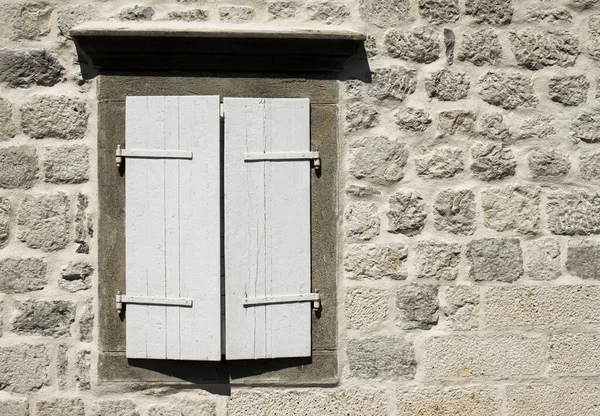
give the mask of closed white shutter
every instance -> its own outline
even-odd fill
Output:
[[[198,360],[221,360],[220,259],[220,170],[219,151],[220,121],[218,96],[199,97],[126,97],[126,150],[131,153],[158,150],[192,152],[192,159],[161,158],[155,151],[156,157],[131,157],[126,160],[126,295],[137,303],[126,303],[126,356],[132,358]],[[191,301],[192,307],[160,304],[162,303]]]
[[[308,152],[310,144],[309,99],[284,99],[224,98],[225,133],[225,255],[226,359],[250,359],[311,356],[311,302],[276,303],[244,305],[248,300],[252,301],[284,299],[310,293],[311,289],[310,267],[310,162],[306,160],[262,160],[261,153],[267,159],[285,157],[284,152],[291,156]]]

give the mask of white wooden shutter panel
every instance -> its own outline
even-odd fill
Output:
[[[310,144],[309,99],[280,99],[224,98],[225,138],[225,251],[226,359],[250,359],[311,356],[311,302],[301,302],[244,306],[245,299],[306,294],[310,293],[310,162],[306,160],[294,160],[244,161],[244,153],[308,152]]]
[[[126,296],[193,300],[191,307],[132,303],[126,305],[126,355],[130,358],[197,360],[221,360],[220,261],[220,171],[219,152],[220,120],[218,95],[201,97],[126,97],[126,149],[131,150],[180,150],[193,152],[193,159],[129,158],[126,163]]]

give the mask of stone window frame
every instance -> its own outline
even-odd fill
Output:
[[[337,340],[337,279],[339,262],[337,248],[339,237],[338,212],[338,131],[338,87],[336,79],[294,78],[283,77],[279,74],[244,74],[177,76],[136,75],[128,76],[107,74],[98,76],[97,83],[98,114],[99,230],[98,234],[99,268],[99,343],[98,374],[100,383],[123,382],[142,386],[146,385],[191,383],[196,384],[264,385],[336,385],[338,381]],[[125,290],[125,187],[124,170],[116,168],[114,152],[117,145],[125,144],[125,97],[133,95],[218,95],[224,97],[291,98],[310,98],[311,148],[321,153],[322,167],[319,171],[311,170],[311,209],[312,289],[322,295],[323,311],[312,316],[312,357],[298,358],[204,362],[161,360],[128,360],[125,355],[125,327],[123,317],[118,314],[115,307],[115,295]]]

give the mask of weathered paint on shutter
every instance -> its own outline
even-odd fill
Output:
[[[283,99],[225,98],[224,103],[225,131],[225,248],[226,359],[249,359],[311,356],[311,302],[259,305],[244,307],[245,298],[311,293],[310,272],[310,162],[306,160],[244,161],[244,153],[284,152],[306,152],[310,147],[309,99]]]
[[[219,155],[220,119],[219,96],[192,97],[126,97],[126,148],[132,150],[183,150],[194,152],[191,160],[177,159],[131,158],[126,160],[126,295],[165,298],[184,298],[193,300],[192,307],[128,304],[126,308],[126,356],[132,358],[199,360],[221,360],[220,259],[220,166]]]

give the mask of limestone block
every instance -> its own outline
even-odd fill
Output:
[[[461,249],[459,243],[447,243],[439,241],[419,241],[415,249],[415,256],[412,263],[416,266],[416,278],[427,278],[450,281],[456,279],[458,275],[458,268],[460,261]]]
[[[425,80],[425,88],[430,98],[436,98],[441,101],[456,101],[467,97],[470,87],[470,78],[466,73],[460,72],[455,72],[445,69],[434,73]]]
[[[149,408],[148,416],[217,416],[216,405],[214,401],[207,399],[190,399],[188,400],[178,400],[176,403],[153,405]]]
[[[42,386],[47,385],[49,380],[48,371],[49,362],[47,347],[43,345],[26,344],[22,343],[18,345],[5,347],[0,347],[0,388],[12,392],[23,394],[39,390]]]
[[[396,124],[403,130],[414,132],[419,132],[424,131],[431,125],[432,121],[430,114],[422,109],[414,108],[405,108],[398,111],[394,115]]]
[[[502,50],[497,33],[494,30],[486,29],[467,31],[463,33],[458,56],[458,60],[470,62],[476,66],[489,65],[494,65],[498,63],[502,57]]]
[[[117,400],[98,400],[91,405],[91,416],[140,416],[136,406],[131,400],[123,399]]]
[[[82,183],[88,181],[89,177],[89,148],[85,145],[70,145],[66,146],[48,147],[45,152],[43,165],[45,177],[45,181],[51,183]]]
[[[412,343],[400,337],[377,336],[368,338],[353,338],[349,339],[347,349],[348,361],[350,372],[353,377],[364,379],[383,379],[412,378],[416,370],[416,362]]]
[[[344,261],[344,268],[346,277],[350,279],[381,279],[385,277],[397,280],[404,280],[407,278],[406,263],[408,252],[407,245],[400,243],[387,245],[359,244],[355,244],[347,246]]]
[[[451,329],[463,331],[468,330],[474,330],[478,328],[479,324],[480,298],[478,287],[468,286],[447,286],[440,288],[440,313],[444,318],[445,322]]]
[[[47,265],[41,258],[18,258],[11,257],[0,260],[0,292],[13,294],[16,293],[23,293],[33,291],[42,290],[48,282],[47,275]]]
[[[579,235],[600,234],[600,197],[594,193],[582,191],[555,191],[548,194],[546,207],[548,220],[548,227],[553,234],[564,235]]]
[[[389,198],[389,209],[387,213],[389,229],[387,230],[391,233],[400,233],[409,236],[413,236],[422,232],[427,214],[425,208],[425,204],[422,197],[418,193],[411,191],[398,191]]]
[[[561,252],[559,242],[552,238],[543,238],[541,239],[533,240],[526,243],[525,250],[528,255],[528,259],[526,263],[526,274],[533,280],[553,280],[557,278],[561,275],[561,261],[560,256]]]
[[[27,195],[23,200],[19,208],[17,222],[19,229],[18,238],[31,248],[47,251],[55,251],[64,248],[69,243],[70,215],[70,202],[68,197],[62,192],[49,194],[36,196],[37,195]]]
[[[501,401],[499,392],[495,387],[480,386],[458,387],[400,387],[397,392],[397,416],[433,415],[438,416],[499,416],[501,411]]]
[[[84,102],[77,98],[59,95],[36,95],[30,97],[24,104],[21,109],[21,119],[23,130],[25,133],[36,139],[49,138],[54,138],[70,140],[79,139],[85,135],[89,114],[88,110]]]
[[[555,149],[536,149],[528,155],[528,164],[532,177],[552,177],[563,176],[567,174],[571,168],[571,164],[567,155]]]
[[[600,393],[600,384],[565,381],[552,383],[541,383],[522,385],[515,385],[507,386],[507,411],[509,416],[529,416],[533,415],[556,416],[572,415],[583,416],[595,416],[598,412],[597,400]]]
[[[8,244],[11,233],[10,220],[11,205],[9,200],[6,198],[0,197],[0,249],[4,248]]]
[[[579,40],[568,31],[558,30],[542,31],[530,29],[523,29],[518,31],[511,31],[509,35],[512,50],[519,65],[532,70],[537,70],[549,66],[569,67],[574,65],[577,58],[580,52]]]
[[[407,96],[415,92],[417,81],[416,77],[417,73],[415,69],[410,69],[400,66],[388,66],[390,67],[379,68],[372,71],[372,82],[368,92],[369,95],[381,100],[389,98],[400,101],[404,101]]]
[[[581,177],[586,180],[596,180],[600,179],[600,152],[590,152],[580,155],[580,165]]]
[[[575,375],[584,374],[600,374],[600,334],[593,332],[582,332],[570,333],[559,333],[551,334],[549,340],[549,360],[550,364],[549,369],[551,374]]]
[[[512,110],[520,107],[531,108],[537,106],[538,100],[534,92],[532,79],[519,73],[513,72],[508,73],[504,72],[493,72],[491,71],[484,74],[478,81],[481,98],[488,103],[508,110]]]
[[[497,143],[477,143],[471,148],[472,159],[473,161],[470,167],[474,177],[481,180],[488,181],[498,180],[515,175],[516,165],[516,161],[513,153],[511,149],[503,144]]]
[[[33,146],[13,146],[0,149],[0,172],[3,172],[0,176],[0,188],[9,189],[21,188],[28,189],[32,187],[36,181],[38,170],[38,160],[36,150]]]
[[[519,184],[496,188],[489,188],[482,191],[481,196],[481,201],[484,218],[484,225],[489,228],[499,231],[514,231],[524,234],[534,234],[539,232],[540,212],[539,208],[541,188],[533,185],[517,185]]]
[[[85,416],[84,408],[84,404],[82,400],[78,398],[56,398],[58,399],[40,401],[36,403],[36,416]]]
[[[444,231],[455,234],[469,235],[473,234],[476,228],[475,217],[476,219],[476,206],[473,192],[469,190],[461,190],[445,189],[438,194],[433,204],[434,224],[437,230]]]
[[[380,221],[378,215],[377,205],[373,203],[361,202],[354,202],[349,204],[346,208],[344,216],[345,220],[345,233],[347,237],[357,240],[367,241],[379,235],[380,227]]]
[[[0,402],[0,413],[4,416],[29,416],[29,406],[26,400],[4,400]]]
[[[451,178],[463,171],[465,166],[464,153],[462,149],[450,147],[439,147],[426,154],[415,157],[416,171],[418,175],[427,178],[439,179],[446,178]]]
[[[393,57],[420,63],[431,63],[438,59],[441,51],[439,32],[427,27],[418,27],[410,30],[390,29],[385,35],[385,44],[388,54]]]
[[[85,22],[93,20],[97,13],[96,7],[91,4],[83,4],[81,5],[69,6],[58,9],[57,14],[57,23],[60,36],[66,39],[71,39],[70,30],[74,27]]]
[[[345,296],[345,310],[347,322],[348,329],[367,330],[377,326],[387,317],[388,299],[387,291],[383,290],[366,288],[353,288],[348,290]]]
[[[10,102],[4,98],[0,98],[0,142],[6,141],[15,136],[16,132],[15,126],[13,121],[12,106]]]
[[[585,75],[575,75],[571,76],[553,77],[549,80],[549,94],[552,101],[558,102],[566,106],[577,106],[586,102],[589,88],[589,82]]]
[[[572,19],[572,15],[566,8],[562,7],[546,6],[540,7],[533,7],[528,9],[525,18],[526,21],[536,23],[570,22]]]
[[[411,285],[402,286],[397,289],[396,296],[396,303],[397,315],[395,321],[397,326],[404,330],[419,329],[428,330],[437,324],[439,318],[438,289],[436,286],[432,285],[410,284]]]
[[[50,31],[50,19],[53,7],[45,2],[40,2],[28,1],[26,2],[7,2],[0,5],[0,38],[4,38],[12,40],[38,40],[47,35]]]
[[[476,281],[494,281],[513,282],[523,275],[523,262],[520,244],[519,240],[514,238],[485,238],[471,241],[468,245],[467,253],[467,258],[470,263],[470,277]]]
[[[513,9],[512,0],[466,0],[465,5],[465,13],[473,18],[476,23],[480,23],[496,25],[506,25],[511,23],[512,19]]]

